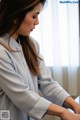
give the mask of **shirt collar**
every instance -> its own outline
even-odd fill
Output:
[[[1,42],[6,45],[9,46],[10,44],[10,48],[15,51],[18,50],[16,51],[21,51],[22,49],[21,45],[17,43],[17,41],[7,33],[7,34],[4,35],[0,37],[0,42]]]

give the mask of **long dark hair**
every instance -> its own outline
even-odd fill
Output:
[[[43,5],[45,4],[46,0],[1,0],[0,3],[0,36],[4,35],[4,34],[8,33],[12,30],[14,30],[13,34],[14,33],[17,31],[21,24],[25,16],[29,11],[33,10],[33,9],[35,6],[36,5],[39,3],[41,3]],[[33,75],[38,75],[40,72],[38,61],[40,59],[42,59],[38,56],[38,52],[37,54],[35,46],[31,39],[28,36],[24,37],[26,36],[22,36],[20,35],[19,37],[22,47],[25,58],[30,70],[31,71]],[[16,21],[16,23],[14,26],[14,21]]]

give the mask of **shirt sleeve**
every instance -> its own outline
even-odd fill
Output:
[[[22,76],[21,76],[17,73],[15,72],[14,65],[8,56],[5,51],[1,51],[3,52],[0,52],[0,86],[2,89],[12,102],[14,104],[20,109],[24,112],[28,114],[32,117],[36,119],[41,119],[44,115],[48,108],[51,103],[51,102],[45,99],[34,92],[30,90],[28,86],[24,84]]]
[[[40,69],[41,73],[38,77],[39,84],[39,88],[41,92],[44,96],[44,97],[53,103],[58,105],[62,106],[65,99],[70,96],[67,92],[68,91],[66,91],[61,87],[57,81],[54,81],[51,75],[51,73],[49,69],[45,64],[44,59],[40,53],[40,50],[38,42],[31,37],[31,39],[32,39],[34,43],[38,54],[42,59],[43,60],[39,60]]]
[[[41,73],[38,77],[39,83],[39,88],[42,93],[46,99],[50,100],[52,103],[62,106],[64,101],[65,101],[66,98],[70,96],[67,92],[68,91],[66,91],[61,87],[57,81],[54,81],[51,75],[51,73],[49,69],[45,64],[43,57],[40,55],[43,60],[40,60],[40,67]]]
[[[51,73],[48,67],[45,66],[44,59],[41,61],[40,62],[40,67],[41,73],[38,77],[39,81],[39,88],[42,93],[43,94],[45,98],[49,100],[55,104],[62,106],[65,99],[69,96],[70,96],[59,84],[58,82],[53,80],[52,76],[51,78]]]
[[[43,60],[39,60],[40,69],[41,73],[38,77],[39,84],[39,88],[41,92],[44,96],[44,97],[53,103],[58,105],[62,106],[66,98],[70,96],[59,84],[57,81],[54,81],[51,75],[51,73],[49,69],[45,64],[44,59],[40,53],[40,50],[38,42],[36,41],[32,38],[31,38],[33,41],[35,45],[37,51],[39,55],[42,59]]]

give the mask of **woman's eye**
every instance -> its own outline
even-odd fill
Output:
[[[37,16],[33,16],[34,19],[38,17]]]

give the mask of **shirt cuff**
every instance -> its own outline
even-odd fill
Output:
[[[43,117],[46,112],[48,108],[51,103],[51,102],[47,100],[42,97],[40,97],[38,101],[34,106],[29,112],[29,116],[30,116],[36,119],[41,119]]]
[[[62,106],[66,98],[70,96],[65,90],[63,91],[62,89],[61,93],[57,96],[55,103],[56,104],[60,106]]]

